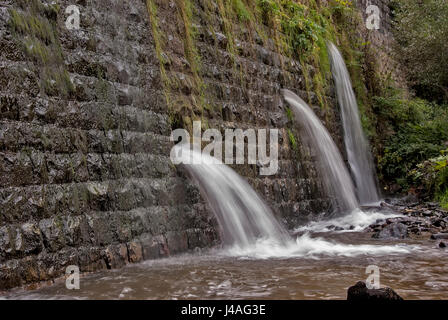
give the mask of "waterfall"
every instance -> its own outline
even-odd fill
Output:
[[[335,203],[339,210],[346,212],[350,212],[359,206],[356,198],[353,184],[340,152],[334,142],[329,133],[321,122],[308,105],[302,99],[292,92],[288,90],[282,90],[283,94],[286,100],[290,105],[295,116],[295,119],[300,125],[301,132],[306,136],[309,148],[317,152],[317,160],[322,180],[327,193],[330,197],[334,198]]]
[[[282,247],[292,240],[287,231],[280,225],[267,205],[245,180],[229,167],[223,164],[217,159],[190,149],[188,143],[181,146],[177,145],[175,152],[177,158],[184,166],[193,179],[199,186],[201,193],[215,215],[221,228],[221,237],[224,244],[240,248],[246,248],[254,245],[260,240],[267,240]]]
[[[349,163],[355,184],[358,198],[361,204],[371,204],[380,201],[379,193],[377,187],[373,162],[367,141],[362,129],[360,119],[356,98],[352,86],[349,74],[342,56],[336,46],[331,42],[328,44],[333,76],[335,83],[338,101],[341,109],[343,124],[345,145]]]

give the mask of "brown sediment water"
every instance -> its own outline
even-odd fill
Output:
[[[242,252],[225,250],[215,250],[198,254],[192,254],[128,266],[122,269],[99,272],[81,277],[80,290],[67,290],[64,282],[32,291],[16,290],[8,292],[3,298],[16,299],[346,299],[347,288],[358,281],[367,279],[366,266],[377,265],[380,271],[380,285],[391,287],[405,299],[448,299],[448,250],[436,249],[436,242],[429,242],[427,238],[419,240],[398,240],[388,241],[371,239],[371,234],[355,232],[342,233],[323,233],[299,237],[296,251],[286,252],[271,252],[271,257],[263,258],[256,254],[257,250],[246,255]]]

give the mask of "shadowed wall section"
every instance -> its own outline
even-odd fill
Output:
[[[211,219],[200,200],[198,192],[182,177],[177,174],[169,159],[170,144],[169,137],[171,131],[145,6],[141,1],[78,1],[81,14],[81,31],[66,30],[64,11],[71,1],[59,1],[59,8],[41,5],[33,6],[33,0],[22,6],[20,2],[0,1],[1,60],[0,69],[1,84],[0,149],[0,289],[51,279],[63,275],[68,265],[78,265],[82,271],[121,267],[127,263],[162,257],[213,244],[216,236]],[[36,25],[46,33],[21,27]]]

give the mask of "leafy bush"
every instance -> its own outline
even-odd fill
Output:
[[[448,209],[448,149],[442,151],[441,156],[427,160],[417,165],[416,169],[410,171],[409,176],[413,183],[426,191],[429,195],[433,195],[436,200],[440,202],[443,207]]]
[[[444,193],[437,196],[436,200],[439,201],[442,207],[443,208],[447,210],[448,210],[448,189],[446,189]]]
[[[316,42],[318,41],[320,35],[324,33],[325,27],[325,22],[315,10],[308,8],[303,5],[290,1],[283,1],[284,15],[282,20],[281,18],[281,24],[283,32],[289,36],[291,42],[290,45],[296,52],[305,52],[311,50]],[[308,16],[306,13],[307,8],[308,10]]]
[[[417,92],[420,96],[430,100],[443,101],[448,102],[448,23],[448,1],[444,0],[395,0],[393,4],[395,19],[395,37],[399,43],[398,50],[399,56],[406,67],[412,83]]]
[[[281,31],[286,35],[288,44],[291,50],[296,54],[301,54],[309,52],[316,46],[318,42],[328,30],[331,13],[326,12],[329,10],[326,6],[318,7],[315,5],[308,5],[292,0],[258,0],[257,4],[263,19],[266,24],[272,27],[279,26]],[[348,6],[349,4],[341,0],[333,0],[330,5],[330,9],[342,6]]]
[[[380,156],[378,165],[384,180],[398,183],[405,187],[412,185],[412,181],[408,180],[409,172],[417,167],[417,165],[427,160],[438,156],[442,150],[446,148],[445,144],[448,140],[448,106],[442,106],[419,99],[403,98],[396,90],[386,97],[375,97],[374,99],[381,121],[385,121],[388,123],[390,132],[386,138],[383,154]]]

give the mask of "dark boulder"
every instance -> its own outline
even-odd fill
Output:
[[[431,236],[431,240],[437,240],[448,239],[448,233],[439,233],[437,234],[432,234]]]
[[[439,206],[439,204],[435,202],[431,202],[427,203],[427,206],[430,208],[438,208]]]
[[[438,245],[439,248],[443,248],[442,249],[447,247],[447,244],[445,242],[441,241]]]
[[[408,227],[402,223],[401,223],[395,222],[397,223],[392,223],[388,225],[381,230],[375,233],[372,237],[378,239],[403,239],[408,237]]]
[[[350,301],[399,301],[403,300],[395,291],[388,287],[384,288],[376,289],[368,289],[365,282],[360,281],[355,285],[348,289],[347,300]]]
[[[392,194],[396,194],[402,191],[402,187],[398,184],[392,184],[389,188],[389,189]]]

